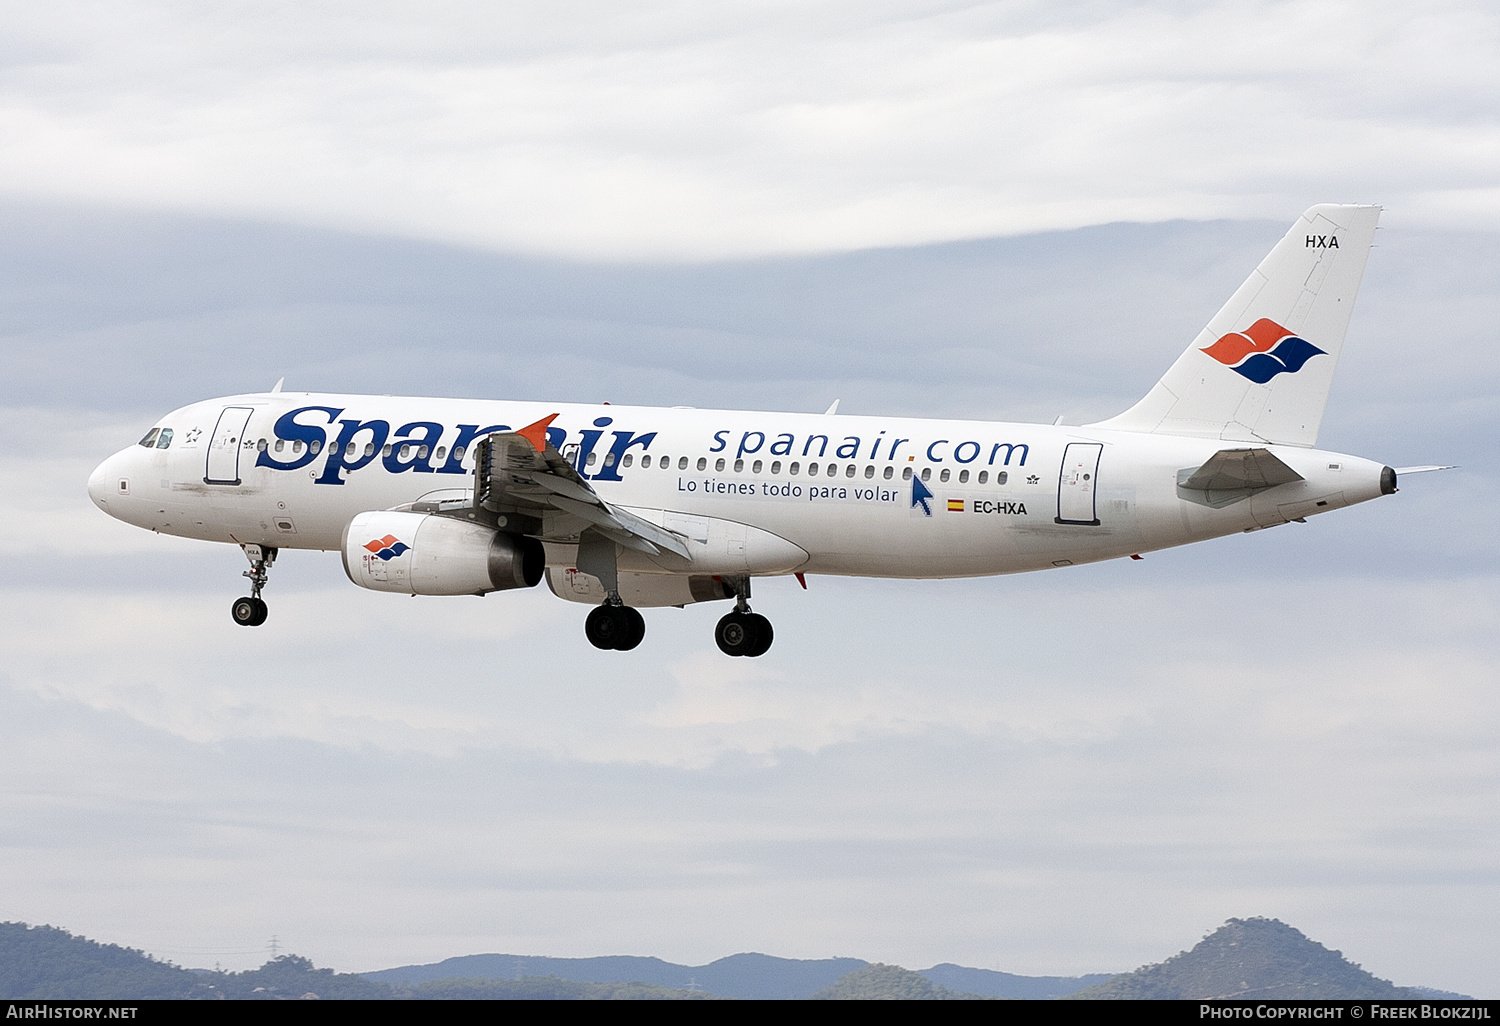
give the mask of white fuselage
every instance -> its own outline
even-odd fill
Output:
[[[345,529],[359,513],[462,494],[473,487],[473,442],[485,432],[518,428],[555,413],[548,437],[604,501],[690,535],[711,523],[744,526],[693,566],[622,552],[622,571],[725,573],[716,561],[749,574],[803,573],[918,578],[1006,574],[1109,559],[1275,525],[1380,496],[1382,465],[1369,460],[1294,446],[1263,446],[1304,478],[1215,509],[1179,489],[1179,472],[1198,467],[1219,451],[1246,443],[1096,428],[944,420],[300,393],[261,393],[200,402],[174,411],[157,424],[173,432],[167,448],[130,446],[103,462],[89,481],[90,497],[111,516],[143,528],[184,537],[287,549],[341,549]],[[549,566],[573,565],[577,530],[543,534]]]

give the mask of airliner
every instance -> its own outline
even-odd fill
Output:
[[[820,414],[303,393],[281,389],[196,402],[167,414],[136,443],[106,459],[88,479],[89,497],[109,516],[155,532],[241,546],[249,562],[250,594],[231,603],[234,622],[257,627],[268,618],[261,592],[282,549],[337,550],[350,581],[363,588],[400,595],[459,596],[546,585],[557,597],[594,606],[584,622],[587,640],[599,649],[632,650],[645,636],[644,608],[732,601],[715,628],[715,642],[727,656],[760,656],[773,644],[773,624],[749,606],[756,577],[823,575],[936,579],[1005,574],[1081,565],[1294,522],[1396,492],[1398,475],[1442,467],[1401,468],[1314,447],[1381,208],[1369,205],[1318,205],[1306,211],[1143,399],[1115,417],[1083,426],[840,415],[835,406]]]

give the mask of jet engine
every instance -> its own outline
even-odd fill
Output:
[[[377,511],[358,514],[345,530],[342,548],[343,565],[352,583],[375,591],[428,595],[470,595],[537,585],[545,572],[545,553],[541,543],[532,538],[495,531],[481,525],[441,515],[395,511]]]

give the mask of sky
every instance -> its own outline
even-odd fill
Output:
[[[697,964],[740,951],[1057,974],[1126,970],[1187,948],[1230,916],[1277,916],[1385,978],[1484,996],[1500,994],[1500,599],[1491,453],[1500,421],[1500,136],[1496,14],[1483,4],[881,4],[603,5],[183,5],[108,3],[0,6],[0,609],[0,919],[46,922],[192,965],[259,965],[268,941],[348,972],[488,951],[544,955],[646,954]],[[244,560],[234,549],[155,536],[107,519],[83,495],[88,471],[172,407],[287,380],[288,388],[820,411],[1082,422],[1119,412],[1145,392],[1305,206],[1328,200],[1386,205],[1319,445],[1397,465],[1460,463],[1461,470],[1404,479],[1399,495],[1276,530],[1065,572],[957,582],[765,581],[755,592],[778,637],[764,659],[727,661],[711,645],[715,605],[648,612],[648,640],[629,656],[594,651],[580,636],[585,608],[538,593],[401,601],[349,586],[333,554],[288,553],[273,570],[268,624],[249,632],[229,622]]]

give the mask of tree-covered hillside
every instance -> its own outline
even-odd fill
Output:
[[[1288,925],[1272,918],[1231,919],[1191,949],[1160,963],[1146,966],[1070,995],[1074,999],[1377,999],[1413,998],[1421,995],[1376,977]]]
[[[388,998],[394,996],[391,988],[356,975],[316,969],[309,960],[290,954],[270,961],[258,969],[237,973],[192,971],[155,959],[140,950],[95,942],[54,927],[0,922],[0,999],[272,999],[316,994],[319,998]]]
[[[50,926],[29,926],[23,923],[0,922],[0,997],[13,999],[84,998],[176,998],[196,996],[201,992],[200,979],[183,968],[153,959],[142,951],[88,940]]]
[[[874,963],[844,975],[834,983],[813,995],[814,1000],[941,1000],[974,999],[979,995],[959,993],[934,983],[921,974],[898,966]]]

